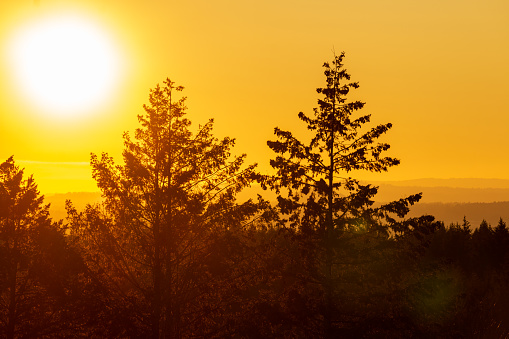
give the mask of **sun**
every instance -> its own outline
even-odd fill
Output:
[[[59,14],[48,16],[32,21],[19,29],[12,37],[9,49],[9,59],[14,80],[24,99],[37,108],[60,117],[71,117],[94,108],[107,100],[115,86],[118,84],[120,59],[114,45],[104,29],[97,22],[76,14]]]

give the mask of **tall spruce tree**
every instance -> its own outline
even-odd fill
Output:
[[[323,308],[324,334],[327,338],[334,336],[333,302],[335,265],[333,261],[337,241],[352,232],[367,232],[379,235],[390,235],[390,225],[397,225],[394,216],[404,217],[411,205],[419,200],[422,195],[418,194],[377,207],[372,204],[378,188],[351,177],[352,171],[363,170],[374,172],[385,172],[391,167],[399,164],[399,160],[384,155],[391,145],[376,141],[393,126],[389,123],[380,125],[367,129],[363,128],[370,120],[370,115],[355,116],[356,112],[364,107],[364,103],[360,101],[347,101],[347,95],[350,91],[359,87],[358,82],[350,82],[350,75],[343,66],[344,53],[340,53],[331,63],[324,63],[326,81],[325,86],[316,90],[322,96],[311,117],[301,112],[297,115],[314,135],[308,143],[298,139],[289,131],[275,128],[276,141],[267,141],[268,146],[278,155],[269,162],[276,171],[274,176],[266,177],[262,184],[275,190],[278,194],[278,205],[282,214],[287,216],[283,221],[286,226],[295,228],[311,237],[316,237],[324,250],[324,262],[317,264],[323,268],[321,281],[324,288],[325,304]]]
[[[89,207],[81,214],[69,205],[68,210],[73,235],[82,238],[83,246],[87,248],[90,269],[104,276],[104,280],[109,282],[112,294],[117,295],[118,304],[126,315],[123,335],[159,338],[176,338],[205,335],[212,325],[210,319],[216,310],[211,300],[217,297],[218,289],[210,287],[214,284],[205,264],[212,248],[211,242],[220,234],[246,223],[258,210],[260,200],[237,203],[235,194],[250,184],[255,177],[255,165],[244,166],[245,155],[231,156],[234,139],[226,137],[220,141],[212,135],[213,120],[209,121],[194,134],[190,131],[190,122],[186,117],[185,97],[175,98],[183,88],[166,79],[163,87],[158,86],[150,92],[149,105],[144,106],[145,114],[138,116],[141,127],[136,130],[134,141],[125,133],[124,166],[115,165],[113,159],[105,153],[100,157],[93,154],[91,161],[93,176],[103,194],[104,204]]]

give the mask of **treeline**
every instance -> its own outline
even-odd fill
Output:
[[[495,225],[501,217],[505,220],[509,220],[509,201],[498,201],[500,202],[482,203],[425,203],[421,202],[413,207],[408,216],[417,216],[425,214],[429,214],[435,216],[436,219],[442,221],[447,225],[461,221],[465,216],[472,225],[476,229],[484,220]]]
[[[185,98],[177,95],[184,89],[169,80],[152,90],[134,137],[124,134],[123,164],[118,166],[108,154],[91,155],[92,172],[105,200],[79,211],[68,200],[66,220],[53,221],[32,177],[27,178],[11,157],[0,166],[0,336],[8,338],[191,338],[231,338],[444,337],[503,337],[509,335],[508,258],[509,233],[503,220],[494,228],[485,223],[472,233],[467,221],[447,228],[431,216],[405,218],[411,205],[420,200],[420,193],[379,206],[373,200],[378,187],[363,184],[348,175],[354,170],[385,171],[400,161],[384,155],[390,145],[376,141],[391,128],[391,123],[366,128],[370,115],[353,116],[365,103],[345,99],[349,91],[358,87],[343,66],[343,54],[324,64],[326,84],[317,90],[322,96],[311,117],[299,112],[299,117],[315,135],[307,142],[300,142],[291,132],[275,128],[276,140],[266,143],[277,154],[271,161],[275,175],[258,174],[255,165],[244,165],[245,155],[232,156],[233,138],[216,139],[212,133],[212,120],[192,132],[186,115]],[[279,194],[275,207],[260,197],[240,203],[236,193],[255,183]]]

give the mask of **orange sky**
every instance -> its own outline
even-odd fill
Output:
[[[248,153],[248,162],[259,162],[261,170],[267,170],[271,153],[266,144],[276,126],[299,133],[304,127],[297,118],[298,111],[310,113],[317,100],[315,88],[323,84],[322,63],[332,58],[332,50],[346,52],[346,67],[362,87],[353,94],[367,103],[362,113],[372,113],[374,123],[392,122],[394,127],[384,139],[392,145],[391,154],[400,158],[403,164],[382,175],[359,174],[361,178],[381,180],[401,180],[427,177],[444,178],[456,177],[509,178],[509,143],[507,134],[509,123],[509,2],[505,0],[397,1],[264,1],[94,1],[61,1],[1,0],[0,8],[0,162],[14,154],[16,162],[34,175],[42,193],[96,190],[88,163],[90,152],[107,152],[119,158],[122,147],[122,133],[138,127],[136,116],[147,101],[149,89],[168,77],[186,88],[185,93],[188,97],[188,116],[196,127],[211,117],[216,118],[215,135],[237,137],[236,153]],[[122,71],[120,79],[108,102],[87,112],[62,118],[29,104],[30,100],[16,92],[5,55],[9,39],[20,29],[36,19],[58,11],[80,13],[97,23],[109,38],[121,57]]]

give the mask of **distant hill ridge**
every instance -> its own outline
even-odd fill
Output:
[[[498,189],[505,188],[509,189],[509,179],[481,178],[451,178],[447,179],[427,178],[423,178],[419,179],[390,181],[369,181],[369,183],[376,185],[385,185],[415,187],[438,187],[461,188],[496,188]]]
[[[422,192],[423,196],[421,202],[432,203],[432,202],[451,203],[469,203],[488,202],[509,201],[509,188],[474,188],[452,187],[436,187],[414,186],[400,186],[380,184],[378,193],[374,200],[379,201],[393,201],[405,196]]]
[[[412,180],[369,182],[380,187],[375,200],[379,202],[386,202],[395,200],[405,196],[421,192],[424,194],[422,200],[412,207],[407,217],[414,217],[429,213],[448,225],[452,223],[461,223],[464,216],[470,222],[473,228],[477,228],[484,219],[494,227],[501,218],[509,223],[509,180],[505,179],[463,178],[441,179],[426,178]]]
[[[501,217],[509,223],[509,179],[489,179],[467,178],[439,179],[426,178],[422,179],[395,181],[369,181],[374,185],[379,186],[379,192],[375,198],[376,202],[384,202],[396,200],[409,195],[423,192],[422,201],[411,208],[410,217],[426,214],[434,215],[438,220],[444,221],[446,225],[455,222],[461,222],[465,215],[475,229],[484,219],[494,226]],[[72,192],[46,195],[45,199],[46,203],[51,203],[50,212],[53,218],[57,220],[65,218],[65,200],[70,199],[78,210],[82,210],[87,203],[96,203],[101,201],[101,192]],[[274,193],[265,191],[258,187],[254,187],[240,195],[241,200],[260,194],[271,201],[275,199]]]
[[[473,229],[477,228],[484,219],[495,228],[501,218],[509,224],[509,201],[505,201],[503,202],[479,203],[419,203],[411,207],[410,211],[407,217],[416,217],[427,214],[432,215],[438,220],[443,221],[446,226],[450,225],[452,223],[462,223],[463,217],[465,217],[470,223]]]

